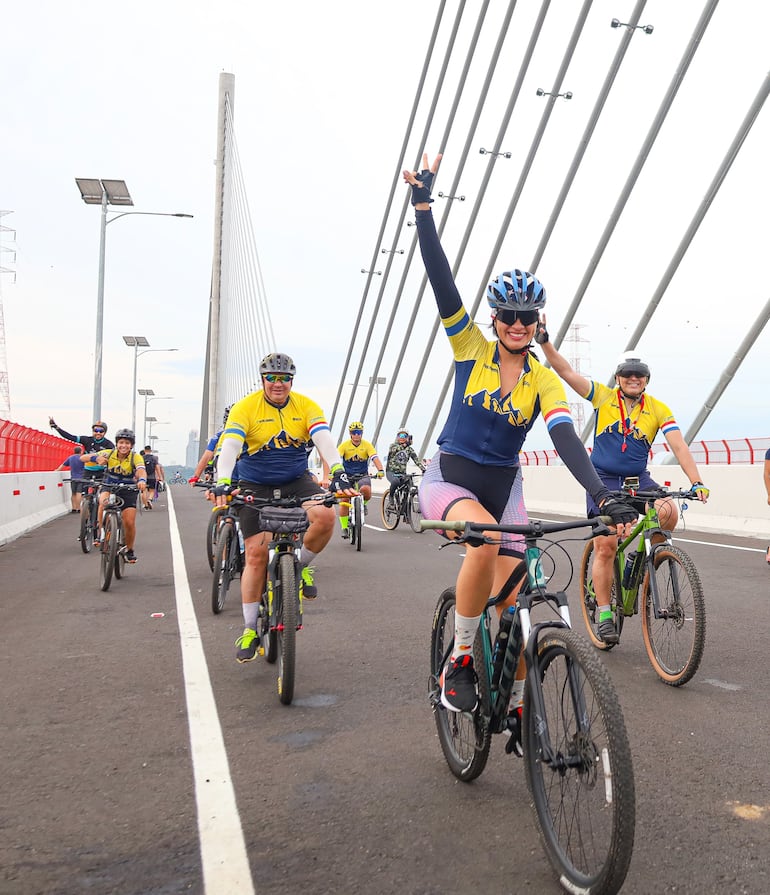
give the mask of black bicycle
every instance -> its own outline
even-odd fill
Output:
[[[98,499],[97,494],[100,480],[88,479],[71,479],[70,481],[84,485],[80,511],[80,532],[79,541],[82,551],[87,554],[91,551],[97,526]]]
[[[278,691],[280,702],[287,706],[293,699],[295,684],[296,634],[302,627],[303,608],[302,565],[299,558],[305,534],[310,524],[305,506],[316,503],[332,506],[338,498],[328,491],[304,498],[291,497],[257,498],[247,491],[232,496],[230,505],[236,508],[248,505],[259,512],[259,530],[270,533],[266,586],[260,601],[257,633],[259,640],[258,652],[270,664],[278,662]]]
[[[479,702],[473,713],[447,711],[440,699],[440,676],[453,650],[456,591],[451,587],[441,594],[434,615],[431,640],[430,700],[442,750],[452,773],[466,783],[478,777],[486,767],[492,734],[508,733],[507,753],[523,754],[527,781],[545,852],[567,891],[611,895],[622,887],[632,855],[635,826],[635,790],[631,755],[621,706],[609,675],[584,637],[571,630],[566,588],[574,577],[573,563],[563,546],[546,535],[592,526],[594,535],[608,532],[604,518],[551,524],[533,520],[525,525],[495,525],[467,522],[423,521],[422,527],[461,533],[452,543],[474,546],[499,542],[491,533],[508,532],[525,536],[525,561],[517,566],[500,592],[488,601],[474,645],[474,664],[478,680]],[[526,670],[522,713],[508,708],[517,665],[523,650]],[[522,581],[514,606],[504,609],[494,642],[490,630],[491,608],[502,606]],[[554,611],[546,620],[533,625],[530,611],[539,604]],[[559,583],[564,578],[564,588],[553,590],[559,557]]]
[[[208,538],[215,537],[216,541],[210,558],[213,574],[211,594],[211,609],[214,614],[219,614],[223,610],[231,582],[242,575],[245,559],[245,547],[238,516],[239,511],[244,502],[235,494],[226,507],[215,507],[212,511],[207,532],[207,548],[210,542]]]
[[[100,565],[99,578],[101,590],[106,592],[111,585],[113,574],[118,579],[124,578],[126,561],[125,556],[126,551],[122,513],[124,501],[116,492],[121,491],[139,491],[138,486],[124,483],[109,483],[101,482],[99,486],[100,492],[109,491],[109,497],[103,509],[102,522],[102,534],[100,548]]]
[[[417,474],[409,473],[404,475],[400,484],[385,491],[382,496],[381,503],[381,513],[383,525],[389,530],[394,530],[402,519],[411,526],[413,531],[418,533],[422,530],[420,526],[422,518],[419,503],[418,487],[415,483]]]

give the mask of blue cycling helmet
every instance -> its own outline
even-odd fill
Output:
[[[546,301],[546,292],[541,282],[531,273],[516,269],[501,273],[498,278],[488,285],[486,294],[488,303],[492,309],[531,310],[538,310],[544,308]]]

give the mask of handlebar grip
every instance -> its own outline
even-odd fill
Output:
[[[420,527],[422,531],[429,530],[438,530],[464,532],[467,522],[459,520],[448,521],[440,520],[427,520],[423,519],[420,523]]]

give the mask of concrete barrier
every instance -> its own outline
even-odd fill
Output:
[[[762,465],[714,465],[701,466],[701,472],[712,494],[707,505],[691,500],[684,516],[684,527],[696,531],[721,533],[770,540],[770,511],[764,486]],[[70,485],[61,481],[69,475],[65,472],[0,474],[0,546],[46,522],[67,513],[70,508]],[[584,492],[565,467],[561,466],[523,467],[524,495],[529,514],[533,516],[552,514],[583,516],[585,512]],[[669,482],[672,488],[686,488],[690,483],[677,465],[650,466],[652,477],[660,484]],[[382,493],[388,486],[387,481],[373,479],[373,493]]]
[[[5,474],[0,475],[0,546],[53,519],[66,514],[71,509],[70,496],[70,484],[62,481],[70,473],[58,472],[29,472]]]

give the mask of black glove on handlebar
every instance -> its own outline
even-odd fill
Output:
[[[639,514],[635,508],[622,499],[614,498],[608,498],[600,507],[601,514],[610,517],[614,525],[636,522]]]
[[[332,477],[330,483],[330,491],[335,492],[349,489],[353,487],[350,478],[344,469],[344,467],[338,464],[331,468],[330,472]]]
[[[417,180],[421,183],[415,185],[411,185],[412,194],[411,203],[413,206],[419,203],[431,203],[434,201],[431,197],[431,189],[435,174],[428,169],[424,169],[415,175]]]
[[[223,484],[217,484],[213,489],[215,497],[227,496],[231,494],[233,490],[233,486],[229,483]]]

